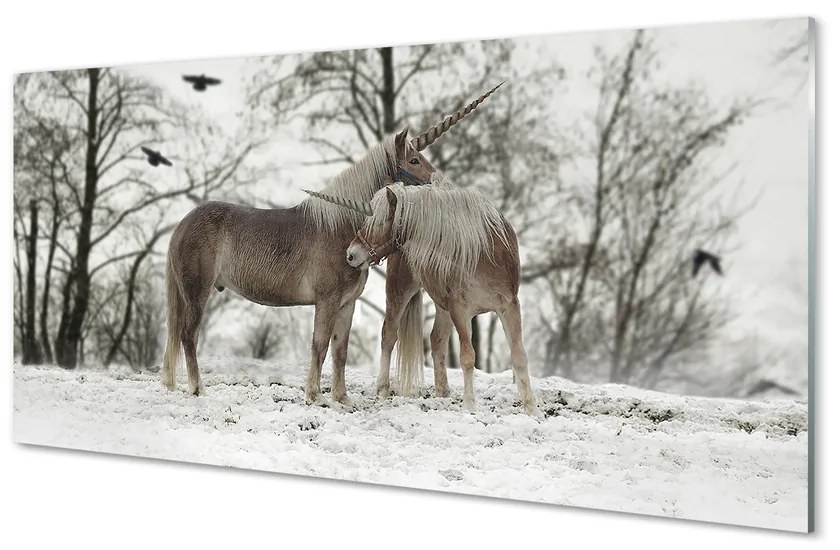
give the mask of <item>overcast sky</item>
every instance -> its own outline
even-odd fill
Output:
[[[806,75],[806,66],[784,72],[772,63],[773,54],[808,27],[806,18],[773,22],[742,22],[668,27],[654,31],[662,65],[661,77],[675,84],[697,82],[707,89],[714,103],[722,105],[736,98],[752,95],[774,99],[761,112],[734,130],[725,150],[713,164],[719,168],[735,165],[727,185],[736,186],[744,201],[759,197],[756,207],[740,220],[733,240],[739,247],[738,253],[724,257],[725,291],[739,303],[739,317],[733,329],[747,334],[754,330],[801,344],[807,341],[807,209],[808,201],[807,86],[800,86]],[[237,114],[245,108],[245,82],[255,65],[244,58],[139,65],[126,68],[132,73],[142,75],[160,85],[176,99],[197,106],[233,133],[238,121]],[[565,68],[567,79],[556,115],[571,122],[594,107],[595,93],[585,74],[595,63],[593,51],[597,45],[609,52],[619,52],[632,36],[629,31],[605,31],[522,38],[530,47],[516,58],[523,63],[544,63],[555,61]],[[331,174],[338,172],[338,167],[298,168],[299,161],[318,158],[314,149],[290,135],[278,134],[270,150],[271,159],[279,165],[296,167],[284,172],[286,180],[293,179],[293,188],[317,187]],[[221,78],[224,84],[199,95],[180,79],[184,73],[204,73]],[[294,197],[301,200],[305,195],[292,191]],[[282,195],[273,200],[284,203]]]

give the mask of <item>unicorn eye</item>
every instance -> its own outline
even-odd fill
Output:
[[[419,164],[419,160],[415,158],[413,158],[408,162],[411,164],[415,165]]]

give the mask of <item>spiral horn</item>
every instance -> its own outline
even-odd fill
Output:
[[[506,82],[502,82],[457,112],[450,115],[436,125],[431,127],[424,133],[412,139],[410,144],[418,151],[422,151],[436,140],[458,122],[478,107],[481,103],[501,86]]]
[[[365,215],[366,216],[371,216],[373,212],[370,204],[341,197],[335,197],[314,191],[303,189],[304,192],[312,196],[330,203],[334,204],[356,211]]]

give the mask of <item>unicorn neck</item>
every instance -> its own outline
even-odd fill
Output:
[[[363,158],[343,171],[335,177],[321,190],[325,193],[367,203],[381,187],[386,175],[394,171],[393,159],[395,158],[393,138],[387,138],[382,142],[371,147]],[[316,198],[308,198],[301,204],[308,218],[320,228],[336,232],[344,232],[349,226],[353,231],[362,225],[365,217],[361,214]]]

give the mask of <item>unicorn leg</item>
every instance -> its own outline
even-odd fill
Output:
[[[410,296],[403,299],[390,301],[386,307],[386,313],[381,332],[381,347],[380,368],[377,380],[376,391],[379,396],[384,398],[390,396],[390,371],[391,357],[398,335],[399,323],[408,302]]]
[[[436,306],[436,311],[434,323],[430,336],[431,350],[434,366],[434,373],[436,394],[440,397],[448,397],[450,393],[447,376],[447,371],[445,363],[448,345],[452,327],[452,321],[448,312]]]
[[[536,414],[535,398],[531,387],[528,369],[528,362],[522,338],[520,305],[517,299],[507,305],[498,313],[503,326],[510,350],[515,374],[514,379],[525,411],[530,414]]]
[[[199,280],[195,285],[189,287],[189,294],[185,297],[184,312],[184,321],[180,335],[184,351],[186,368],[188,376],[188,390],[190,394],[198,396],[202,393],[203,389],[197,361],[197,348],[199,333],[205,307],[212,290],[212,282]]]
[[[355,301],[352,301],[341,308],[336,318],[332,339],[332,358],[333,366],[332,389],[332,396],[335,401],[343,404],[347,404],[347,399],[345,379],[345,369],[347,354],[347,350],[349,338],[355,306]]]
[[[475,358],[475,353],[471,339],[471,319],[460,310],[454,310],[450,312],[451,318],[459,337],[460,345],[460,359],[464,381],[464,389],[463,406],[468,410],[475,410],[475,398],[473,381]]]
[[[304,390],[306,403],[310,404],[323,399],[320,388],[320,382],[322,367],[334,329],[338,308],[336,304],[328,303],[316,304],[311,353],[311,361]]]

